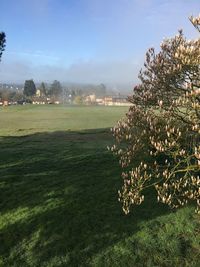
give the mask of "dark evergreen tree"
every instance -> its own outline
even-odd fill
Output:
[[[32,96],[36,94],[36,88],[35,84],[33,80],[26,80],[25,83],[24,88],[24,92],[23,90],[24,95],[30,97],[28,96]]]
[[[60,96],[62,93],[63,92],[62,87],[59,81],[55,80],[51,85],[49,92],[50,95],[56,97]]]
[[[1,57],[4,50],[5,50],[6,36],[4,32],[0,32],[0,60],[1,62]]]
[[[41,95],[42,96],[46,96],[47,94],[47,89],[44,82],[42,82],[39,88]]]

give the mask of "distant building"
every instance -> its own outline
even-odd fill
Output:
[[[4,107],[9,105],[8,101],[6,99],[5,101],[4,99],[3,104]]]
[[[97,98],[96,101],[97,105],[105,105],[105,101],[104,98]]]
[[[93,94],[85,97],[85,104],[94,104],[98,105],[113,106],[130,106],[131,104],[131,103],[127,101],[127,96],[120,96],[122,95],[116,96],[107,96],[103,98],[95,98],[97,97]]]
[[[110,106],[113,105],[113,97],[109,96],[111,97],[108,96],[104,98],[104,103],[106,106]]]
[[[32,101],[32,104],[38,104],[39,105],[46,104],[46,102],[44,101]]]
[[[85,103],[88,104],[96,104],[96,95],[94,94],[92,94],[85,97]]]
[[[36,95],[37,97],[41,97],[41,90],[39,89],[36,90]]]
[[[105,106],[130,106],[131,104],[129,101],[128,103],[127,96],[123,96],[119,95],[121,96],[108,96],[104,98],[104,102]]]

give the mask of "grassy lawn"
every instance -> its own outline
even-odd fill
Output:
[[[113,126],[119,118],[124,115],[128,108],[126,107],[105,107],[97,106],[91,107],[87,106],[73,107],[57,105],[26,105],[22,106],[12,106],[4,108],[0,107],[0,136],[17,135],[25,135],[34,133],[39,132],[49,132],[67,130],[77,131],[85,129],[97,129],[109,127]]]
[[[168,267],[181,266],[196,267],[200,266],[200,217],[194,214],[194,207],[190,206],[172,212],[169,208],[156,202],[153,192],[148,192],[147,198],[144,204],[134,209],[132,213],[126,216],[122,213],[121,207],[117,200],[117,190],[121,187],[120,170],[116,159],[106,150],[106,146],[112,142],[112,138],[107,127],[112,127],[128,108],[78,107],[70,108],[59,106],[23,106],[0,109],[0,237],[0,266],[33,267],[83,266],[122,267],[126,266],[135,267],[145,266],[156,267],[164,266]]]

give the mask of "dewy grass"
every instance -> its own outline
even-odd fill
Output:
[[[0,140],[0,266],[33,267],[38,266],[111,266],[133,266],[137,267],[144,266],[164,266],[168,267],[175,266],[200,266],[200,217],[194,214],[193,207],[188,206],[174,212],[164,205],[157,203],[152,191],[147,192],[147,201],[133,210],[130,215],[125,217],[117,200],[117,190],[121,187],[120,170],[118,163],[106,149],[106,146],[112,142],[109,129],[87,130],[65,131],[60,128],[56,131],[49,131],[46,127],[44,132],[40,132],[36,122],[32,134],[23,135],[19,137],[15,122],[9,130],[1,123],[1,130],[5,134]],[[10,122],[16,118],[16,112],[29,112],[27,107],[20,107],[17,111],[16,107],[12,110],[8,110]],[[66,110],[62,107],[56,107],[54,117],[63,118]],[[34,107],[33,121],[37,119],[35,115],[47,111],[42,107]],[[107,109],[107,120],[112,124],[113,118],[117,119],[117,115],[112,113],[115,109],[110,109],[110,115]],[[31,128],[31,118],[27,118],[26,127]],[[96,126],[95,111],[93,121]],[[62,118],[58,124],[62,125]],[[13,136],[8,136],[11,132]]]

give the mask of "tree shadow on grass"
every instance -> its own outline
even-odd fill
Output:
[[[145,203],[135,209],[128,217],[123,214],[120,205],[117,201],[117,191],[121,186],[119,165],[106,149],[106,145],[110,143],[110,136],[106,129],[101,131],[67,132],[41,133],[23,137],[6,137],[1,139],[0,147],[1,151],[0,169],[2,173],[0,179],[0,203],[1,221],[0,240],[1,244],[0,253],[8,266],[89,266],[92,258],[103,251],[138,231],[141,222],[152,219],[167,213],[168,209],[161,204],[157,204],[153,192],[149,191]]]

